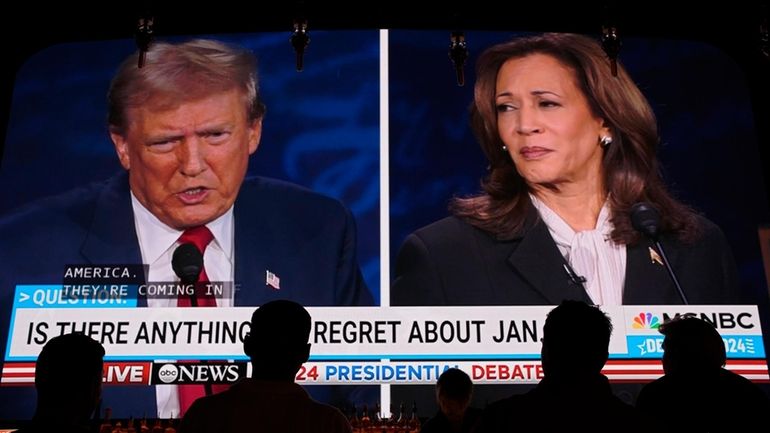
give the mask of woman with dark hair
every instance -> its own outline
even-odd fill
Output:
[[[601,305],[640,304],[674,304],[683,303],[654,245],[631,226],[631,209],[635,203],[647,202],[660,213],[660,241],[691,304],[737,303],[736,267],[721,229],[672,197],[662,180],[656,155],[659,141],[655,115],[646,99],[621,65],[613,77],[609,61],[596,40],[575,34],[546,34],[519,38],[489,48],[479,57],[470,123],[490,164],[490,173],[482,182],[483,192],[477,196],[454,199],[451,205],[453,215],[411,233],[399,252],[391,295],[392,305],[458,305],[557,304],[568,298]]]

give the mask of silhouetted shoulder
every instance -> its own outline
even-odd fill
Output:
[[[536,388],[524,394],[514,395],[489,405],[483,412],[477,433],[497,433],[523,431],[549,432],[553,431],[630,432],[643,432],[641,419],[637,414],[635,409],[609,393],[603,396],[582,393],[578,390],[572,390],[570,397],[554,395],[541,389]]]
[[[531,424],[527,419],[531,415],[532,405],[530,404],[531,400],[527,399],[525,394],[517,394],[495,402],[487,406],[482,413],[477,428],[476,433],[493,433],[513,431],[524,431],[525,426]]]
[[[665,423],[666,427],[662,431],[705,431],[709,429],[716,431],[755,431],[759,418],[770,411],[770,401],[762,389],[744,377],[724,369],[720,369],[712,374],[701,374],[694,378],[684,377],[664,376],[644,386],[637,400],[637,406],[650,422]]]
[[[93,430],[87,426],[79,427],[63,427],[60,425],[51,425],[36,423],[33,421],[31,424],[23,428],[14,431],[17,433],[93,433]]]
[[[224,392],[196,400],[185,415],[180,425],[180,433],[237,433],[245,431],[270,433],[282,431],[301,433],[321,432],[336,433],[351,433],[351,427],[345,416],[336,408],[313,400],[302,387],[294,383],[285,383],[245,379]]]

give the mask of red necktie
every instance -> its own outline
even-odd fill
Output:
[[[194,244],[203,255],[208,244],[213,240],[213,236],[209,229],[205,226],[198,226],[185,230],[178,240],[179,244],[190,243]],[[216,299],[210,294],[206,296],[205,283],[209,282],[204,266],[201,271],[196,286],[196,296],[197,306],[204,307],[216,307]],[[179,296],[177,306],[182,307],[191,307],[191,299],[187,296]]]
[[[185,230],[178,240],[179,244],[188,243],[192,243],[204,254],[207,246],[213,239],[213,235],[207,227],[203,226],[198,226]],[[178,392],[180,408],[179,419],[183,416],[192,403],[197,399],[206,395],[205,385],[192,384],[190,385],[178,385]],[[200,273],[196,286],[195,295],[197,306],[202,307],[216,307],[216,299],[211,295],[206,295],[205,284],[209,282],[204,266]],[[181,294],[176,305],[179,307],[191,307],[192,305],[190,297]],[[188,362],[196,362],[194,361],[185,361]]]

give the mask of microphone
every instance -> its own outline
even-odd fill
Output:
[[[195,245],[191,243],[183,243],[176,248],[172,256],[172,268],[183,284],[190,284],[195,285],[203,268],[203,255]],[[197,307],[197,300],[194,292],[190,298],[192,307]]]
[[[567,262],[563,263],[563,267],[569,279],[571,284],[582,286],[582,284],[587,282],[586,278],[577,274]]]
[[[660,218],[658,211],[647,202],[640,202],[633,205],[631,209],[631,220],[633,228],[646,236],[655,242],[658,241]]]
[[[668,260],[662,245],[658,239],[660,232],[660,215],[656,209],[650,204],[646,202],[638,202],[631,207],[631,220],[633,228],[651,240],[656,248],[668,273],[676,288],[680,298],[685,306],[690,304]]]
[[[202,253],[193,243],[183,243],[176,248],[172,256],[172,268],[183,284],[192,284],[194,289],[190,297],[191,307],[198,307],[195,291],[197,290],[196,284],[204,265]],[[204,394],[208,396],[213,394],[211,383],[207,382],[204,385]],[[203,364],[207,361],[199,361]]]

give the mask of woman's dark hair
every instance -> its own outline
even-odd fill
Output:
[[[550,33],[541,35],[523,37],[493,46],[482,53],[478,61],[473,103],[471,107],[471,126],[490,164],[490,173],[482,182],[483,193],[473,197],[453,199],[450,208],[456,215],[472,225],[502,238],[511,238],[523,233],[532,207],[526,182],[518,172],[507,152],[502,150],[503,144],[498,131],[495,97],[497,76],[500,69],[506,61],[535,54],[543,54],[553,57],[574,73],[577,86],[585,97],[594,115],[603,119],[610,130],[613,141],[605,150],[602,166],[614,228],[612,235],[613,241],[624,244],[632,244],[638,241],[640,236],[631,226],[630,209],[638,201],[648,201],[660,212],[662,230],[685,242],[694,240],[698,234],[697,216],[690,208],[676,200],[668,191],[662,179],[656,154],[659,142],[656,119],[648,102],[622,66],[618,64],[617,76],[612,76],[609,61],[597,41],[583,35]]]

